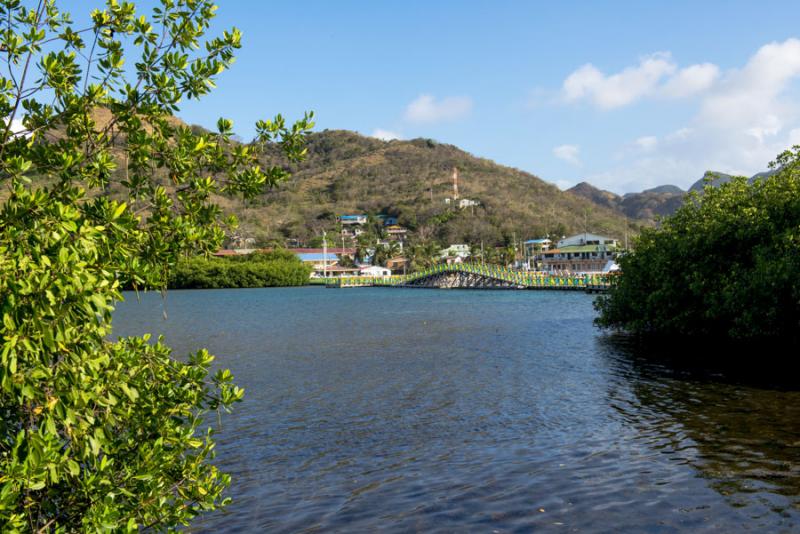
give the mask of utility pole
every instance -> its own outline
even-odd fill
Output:
[[[327,245],[326,232],[327,231],[323,230],[323,277],[326,281],[327,277]]]
[[[459,198],[458,187],[458,170],[456,166],[453,167],[453,172],[452,176],[453,180],[453,198],[456,202]]]
[[[625,249],[627,252],[628,248],[628,220],[626,215],[625,220],[625,232],[624,236],[625,242]]]

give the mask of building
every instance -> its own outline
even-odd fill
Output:
[[[328,255],[334,254],[353,255],[355,252],[355,248],[351,247],[328,247],[327,250]],[[302,254],[324,254],[326,251],[324,248],[294,248],[289,250],[297,255]],[[264,249],[265,252],[273,249]]]
[[[542,267],[543,252],[549,249],[552,243],[550,239],[544,238],[534,239],[523,242],[525,257],[525,261],[523,267],[529,270],[538,270]]]
[[[615,239],[594,234],[583,233],[560,240],[555,249],[544,250],[541,254],[543,271],[551,272],[567,272],[574,273],[603,272],[620,251]]]
[[[313,252],[311,253],[295,253],[296,255],[303,263],[312,265],[314,269],[321,268],[324,266],[332,266],[338,263],[339,259],[338,255],[330,252],[326,254],[322,252]]]
[[[609,245],[615,247],[617,246],[617,240],[612,238],[590,233],[581,233],[563,239],[557,242],[557,247],[560,248],[577,245],[581,246],[592,245]]]
[[[445,204],[457,206],[460,209],[464,209],[470,207],[479,206],[480,202],[476,200],[464,198],[460,199],[455,199],[448,197],[444,199]]]
[[[406,272],[410,267],[410,259],[402,257],[398,257],[396,258],[392,258],[386,261],[386,267],[391,270],[392,273],[402,274]]]
[[[443,259],[455,259],[464,260],[470,256],[470,249],[469,245],[465,244],[452,244],[446,248],[441,251],[440,256]]]
[[[339,222],[343,225],[361,225],[366,224],[367,220],[367,215],[361,214],[351,214],[347,215],[342,215],[338,217]]]
[[[361,276],[380,277],[385,277],[391,275],[391,270],[385,267],[377,266],[362,266],[359,273]]]
[[[524,243],[525,250],[527,255],[532,256],[540,253],[550,247],[552,243],[550,239],[543,238],[545,239],[534,239],[526,241]]]
[[[342,227],[341,234],[344,238],[345,237],[355,238],[366,232],[359,226],[354,224],[352,225]]]
[[[401,226],[397,225],[386,226],[385,230],[389,238],[396,240],[403,241],[408,231],[407,229]]]
[[[360,269],[353,267],[344,267],[337,265],[333,265],[324,269],[320,268],[316,268],[312,271],[311,276],[313,278],[321,278],[325,277],[330,278],[336,278],[354,276],[359,275]]]

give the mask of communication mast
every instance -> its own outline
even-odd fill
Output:
[[[459,196],[458,189],[458,169],[454,165],[453,170],[453,197],[454,201],[458,200]]]

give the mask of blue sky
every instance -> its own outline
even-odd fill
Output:
[[[404,138],[427,137],[456,145],[476,155],[528,171],[564,188],[583,180],[622,194],[666,183],[687,187],[709,169],[744,174],[759,172],[780,151],[800,141],[800,32],[797,28],[800,6],[796,1],[610,2],[330,1],[237,1],[222,1],[214,27],[217,32],[234,25],[243,31],[243,47],[232,70],[219,77],[217,90],[199,103],[187,102],[179,115],[189,122],[212,126],[221,115],[233,119],[242,138],[252,137],[254,120],[280,112],[291,118],[314,109],[319,129],[350,129],[369,135]]]

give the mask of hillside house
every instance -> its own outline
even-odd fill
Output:
[[[337,218],[342,225],[363,225],[367,223],[367,215],[361,214],[349,214],[347,215],[341,215]]]
[[[385,230],[390,239],[392,239],[400,241],[404,241],[406,235],[407,235],[408,230],[402,226],[396,225],[392,225],[385,228]]]

